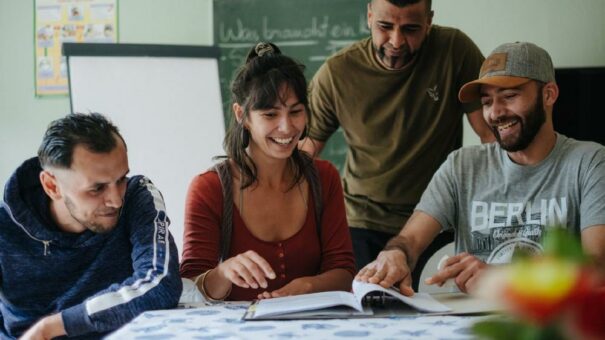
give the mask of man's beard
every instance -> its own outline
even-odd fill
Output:
[[[107,233],[113,230],[117,223],[108,227],[96,222],[88,220],[84,220],[77,217],[75,204],[71,201],[69,197],[65,196],[65,204],[69,213],[70,213],[71,217],[87,229],[95,233],[102,234]],[[121,212],[122,211],[118,212],[118,217]]]
[[[527,112],[529,112],[526,116],[525,120],[517,115],[521,128],[519,137],[512,141],[506,143],[502,141],[500,134],[496,126],[492,126],[492,130],[501,148],[507,151],[512,152],[520,151],[526,149],[532,142],[546,120],[546,115],[543,106],[543,100],[541,91],[539,91],[534,107]]]
[[[401,56],[387,56],[384,46],[378,46],[374,45],[376,52],[377,56],[382,62],[385,65],[391,69],[400,69],[409,63],[413,59],[417,52],[411,52],[407,46],[403,46],[404,50]]]

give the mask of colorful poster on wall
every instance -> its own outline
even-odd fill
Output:
[[[57,95],[68,95],[68,78],[66,61],[62,54],[62,42],[114,43],[118,41],[118,0],[35,0],[35,80],[36,96]]]

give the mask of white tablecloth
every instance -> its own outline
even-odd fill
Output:
[[[243,321],[242,317],[249,303],[226,303],[217,305],[205,306],[198,308],[166,310],[145,312],[107,338],[116,340],[131,339],[288,339],[292,338],[329,339],[364,338],[372,339],[471,339],[470,326],[481,317],[457,316],[401,316],[381,318],[278,321]]]

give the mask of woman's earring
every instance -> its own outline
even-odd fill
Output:
[[[244,149],[248,147],[250,140],[250,134],[249,130],[244,127],[242,127],[241,140],[241,144]]]
[[[307,137],[307,128],[306,125],[302,132],[299,138],[299,140],[301,140]]]

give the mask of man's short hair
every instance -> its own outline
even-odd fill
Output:
[[[116,126],[112,124],[110,120],[98,113],[71,113],[64,117],[51,122],[46,131],[41,144],[38,150],[38,155],[40,163],[43,168],[51,167],[66,168],[70,168],[72,163],[72,157],[74,148],[79,145],[83,145],[88,150],[97,153],[106,153],[111,151],[117,146],[117,140],[116,136],[123,140]]]
[[[421,2],[422,0],[385,0],[392,4],[398,7],[403,7]],[[424,0],[426,4],[427,12],[431,11],[432,4],[432,0]]]

